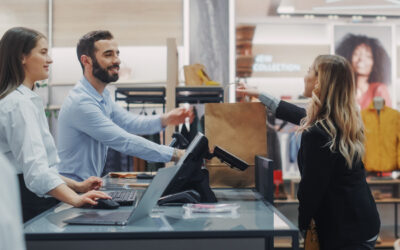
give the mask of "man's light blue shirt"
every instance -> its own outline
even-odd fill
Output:
[[[154,143],[140,136],[135,135],[153,134],[162,130],[161,120],[160,116],[143,116],[130,113],[121,107],[112,100],[109,91],[105,89],[100,95],[84,76],[70,92],[61,108],[58,119],[58,135],[57,146],[61,163],[57,166],[59,173],[78,181],[81,181],[91,176],[100,176],[105,165],[106,158],[108,147],[125,154],[139,157],[145,160],[160,162],[170,162],[174,148]]]

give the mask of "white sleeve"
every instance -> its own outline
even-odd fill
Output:
[[[5,126],[6,134],[6,139],[20,171],[22,171],[27,188],[37,195],[41,197],[59,185],[64,183],[63,181],[54,168],[50,169],[46,151],[40,132],[39,117],[37,116],[45,114],[39,114],[31,102],[27,101],[20,101],[12,111],[7,113],[7,118],[8,122]]]
[[[20,200],[20,194],[18,184],[17,174],[6,157],[0,152],[0,159],[2,170],[0,177],[0,249],[25,250],[25,242],[23,232],[22,214]]]

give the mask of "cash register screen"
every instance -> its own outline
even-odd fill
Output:
[[[209,152],[208,144],[208,140],[203,134],[199,132],[189,145],[183,157],[182,156],[176,165],[178,166],[177,171],[174,177],[169,184],[164,192],[163,196],[166,195],[175,193],[186,190],[186,185],[189,180],[196,177],[201,167],[204,155]]]

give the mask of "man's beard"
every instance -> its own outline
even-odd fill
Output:
[[[93,58],[93,68],[92,73],[96,78],[105,83],[108,84],[108,83],[117,81],[119,79],[119,75],[118,74],[114,74],[110,75],[107,70],[109,70],[115,67],[118,67],[119,69],[119,64],[115,64],[111,66],[110,66],[105,69],[100,66],[95,58]]]

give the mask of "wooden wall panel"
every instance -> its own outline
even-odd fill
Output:
[[[0,0],[0,36],[2,36],[8,29],[13,27],[20,26],[31,28],[37,30],[41,32],[47,36],[48,22],[48,0]]]
[[[183,17],[182,10],[182,0],[76,0],[54,0],[54,19],[53,17],[54,46],[59,47],[66,47],[75,46],[79,38],[86,33],[93,30],[102,29],[107,29],[111,31],[118,42],[120,46],[143,46],[160,45],[165,46],[167,37],[176,37],[178,45],[182,44]]]

